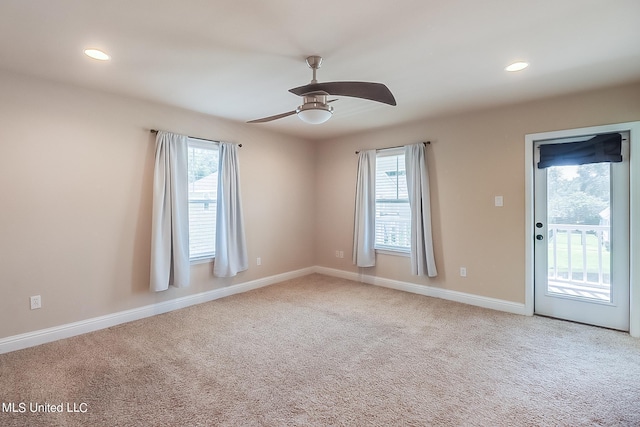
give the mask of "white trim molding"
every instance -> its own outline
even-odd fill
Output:
[[[421,295],[443,299],[475,306],[521,315],[527,315],[525,304],[476,295],[434,287],[406,282],[374,276],[317,266],[314,271],[317,273],[327,275],[374,285],[403,291]]]
[[[314,266],[212,290],[159,303],[67,324],[8,337],[0,339],[0,354],[6,353],[95,331],[184,308],[252,290],[315,273],[327,275],[430,297],[438,298],[494,310],[521,315],[533,315],[532,307],[525,304],[471,294],[418,284],[319,266]]]
[[[6,353],[91,332],[129,322],[180,309],[267,286],[284,281],[308,275],[316,272],[314,267],[302,269],[250,281],[158,303],[67,324],[8,337],[0,339],[0,354]]]

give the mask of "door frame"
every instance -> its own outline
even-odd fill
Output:
[[[536,238],[544,236],[543,240],[534,242],[535,271],[534,276],[534,313],[625,331],[629,330],[629,310],[630,306],[629,275],[629,152],[629,132],[621,132],[616,134],[625,136],[621,146],[623,161],[599,163],[605,167],[609,176],[609,205],[611,216],[611,226],[608,232],[611,244],[610,250],[612,254],[609,265],[612,271],[609,289],[611,293],[608,301],[571,296],[555,293],[549,289],[550,273],[551,235],[549,213],[549,181],[548,168],[541,169],[537,168],[541,148],[546,144],[558,145],[564,143],[589,140],[595,136],[582,134],[568,138],[534,141],[534,205],[536,228]],[[584,273],[587,266],[583,264],[578,271]],[[560,224],[577,224],[569,220]],[[542,222],[543,228],[537,228],[538,222]],[[573,235],[573,231],[568,233],[567,237]]]
[[[629,175],[630,183],[629,194],[630,198],[629,203],[629,230],[630,234],[629,247],[630,270],[629,275],[630,281],[629,334],[634,337],[640,337],[640,264],[639,259],[640,251],[640,157],[635,160],[636,152],[640,153],[640,121],[615,124],[529,134],[525,135],[525,313],[531,317],[534,313],[534,246],[535,236],[534,213],[534,145],[535,141],[569,137],[579,135],[597,134],[613,132],[629,131]]]

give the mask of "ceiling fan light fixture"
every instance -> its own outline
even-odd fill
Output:
[[[332,117],[333,109],[332,107],[323,103],[315,102],[309,102],[311,103],[306,103],[301,106],[297,108],[296,113],[299,118],[303,121],[310,124],[319,124],[323,123],[327,121]]]

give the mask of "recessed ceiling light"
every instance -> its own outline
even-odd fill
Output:
[[[505,71],[511,72],[520,71],[528,67],[530,65],[526,62],[516,62],[509,65],[505,68]]]
[[[87,49],[83,52],[91,58],[102,61],[106,61],[110,59],[110,56],[104,52],[100,50],[96,49]]]

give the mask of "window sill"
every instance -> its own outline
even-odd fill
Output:
[[[383,249],[375,249],[375,253],[379,254],[404,257],[410,257],[410,251],[401,250]]]
[[[204,264],[207,263],[213,263],[215,257],[205,257],[201,258],[198,258],[190,259],[190,265]]]

